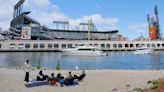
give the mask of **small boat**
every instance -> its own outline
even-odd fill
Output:
[[[134,54],[150,54],[154,51],[152,49],[147,47],[143,45],[141,46],[139,46],[134,52]]]
[[[87,56],[107,56],[107,54],[102,51],[102,50],[95,46],[87,45],[82,45],[84,46],[80,46],[72,47],[67,49],[63,49],[62,51],[64,54],[65,55],[74,55]]]

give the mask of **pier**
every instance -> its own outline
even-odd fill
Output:
[[[5,41],[0,41],[0,51],[18,51],[24,52],[25,51],[60,51],[60,50],[76,46],[85,45],[83,44],[88,44],[96,46],[100,48],[104,51],[132,51],[136,50],[139,45],[144,45],[154,50],[164,50],[164,41],[118,41],[98,40],[89,40],[91,41],[85,40],[7,40]]]

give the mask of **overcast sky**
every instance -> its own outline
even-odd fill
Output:
[[[148,33],[147,18],[146,19],[147,13],[154,17],[154,3],[158,4],[159,11],[159,15],[161,32],[164,33],[163,31],[164,27],[164,11],[161,10],[164,9],[164,0],[112,0],[26,0],[25,4],[24,5],[24,11],[31,11],[31,13],[29,16],[38,21],[43,25],[53,28],[54,24],[51,22],[54,20],[69,20],[71,26],[76,26],[81,22],[87,22],[90,18],[96,25],[98,30],[104,30],[109,31],[114,29],[119,30],[119,33],[131,39],[133,39],[141,35],[142,34],[146,37],[148,37]],[[0,8],[0,27],[4,29],[10,28],[9,27],[11,19],[12,21],[13,11],[13,6],[20,0],[0,0],[1,5]]]

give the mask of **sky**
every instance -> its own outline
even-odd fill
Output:
[[[81,22],[88,22],[89,19],[93,19],[92,20],[97,27],[98,30],[102,31],[119,30],[119,34],[121,34],[130,39],[133,39],[138,37],[142,35],[145,37],[148,37],[148,31],[147,14],[150,14],[150,16],[154,16],[154,5],[158,3],[159,12],[160,26],[162,37],[164,33],[163,28],[164,30],[164,11],[161,10],[164,9],[164,0],[26,0],[24,4],[24,11],[31,11],[31,13],[29,16],[38,21],[43,25],[52,28],[54,27],[53,21],[56,20],[69,21],[72,27],[76,26]],[[13,12],[13,6],[20,0],[0,0],[1,5],[0,8],[0,28],[6,29],[9,28],[10,22],[12,20]]]

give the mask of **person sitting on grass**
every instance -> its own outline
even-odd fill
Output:
[[[81,81],[85,78],[86,74],[84,70],[83,70],[81,75],[80,76],[74,75],[74,78],[78,80],[79,81]]]
[[[40,71],[39,72],[37,76],[37,81],[44,81],[49,79],[50,78],[46,75],[44,75],[42,70]]]

